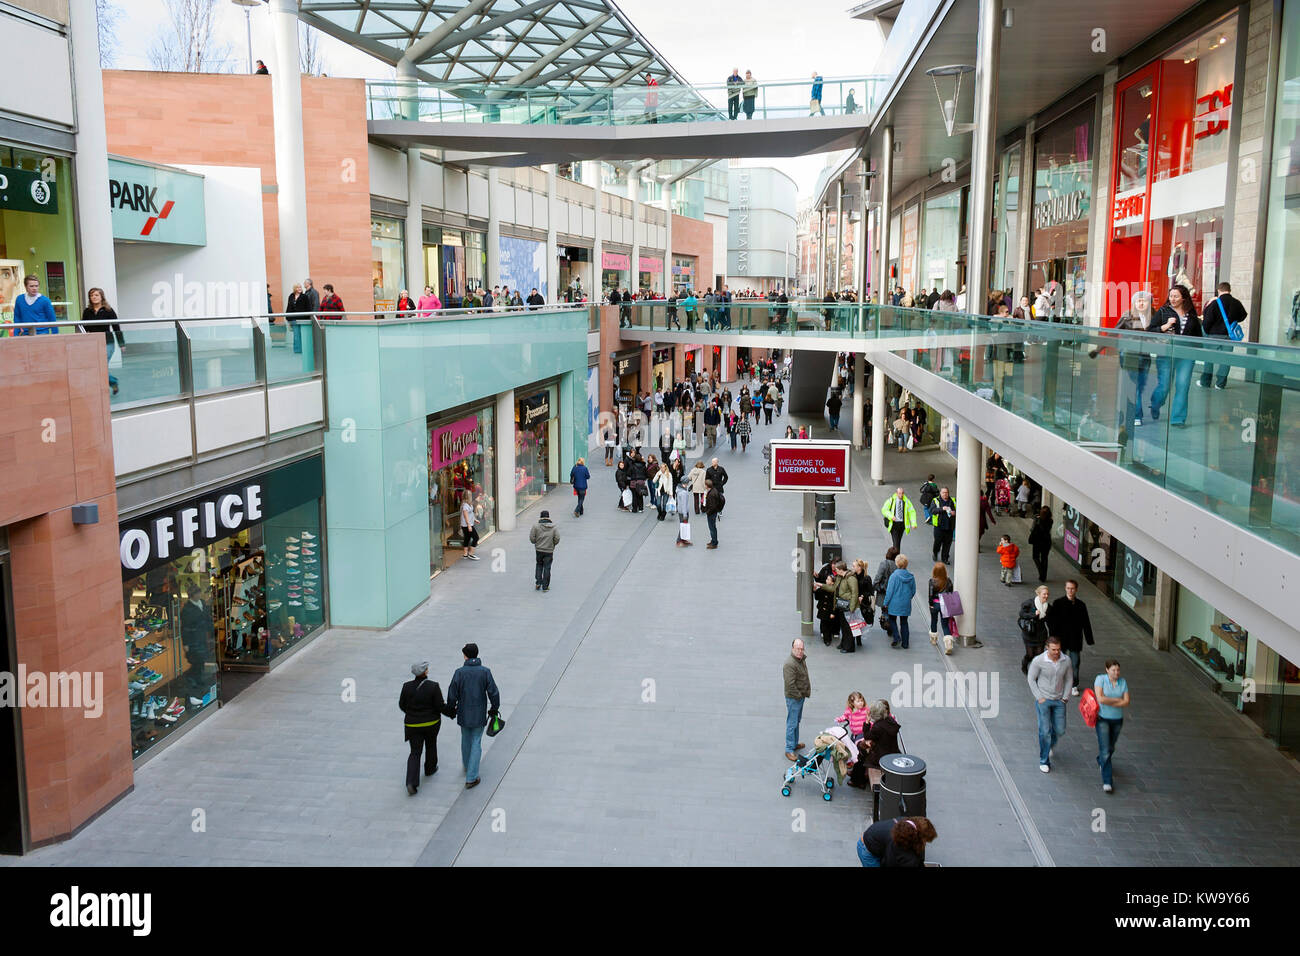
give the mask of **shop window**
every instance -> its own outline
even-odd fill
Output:
[[[1293,2],[1286,5],[1283,16],[1272,156],[1270,170],[1267,229],[1261,297],[1252,319],[1259,327],[1258,341],[1276,344],[1300,345],[1300,4]]]
[[[392,311],[395,307],[399,293],[404,287],[404,251],[403,234],[404,224],[400,221],[372,216],[372,275],[374,312]]]
[[[1034,180],[1028,271],[1026,291],[1035,302],[1038,290],[1042,289],[1049,305],[1046,315],[1035,315],[1039,319],[1076,321],[1082,318],[1086,300],[1087,251],[1093,176],[1091,156],[1094,106],[1091,101],[1040,131],[1035,141]]]
[[[495,530],[495,505],[494,407],[490,405],[431,424],[428,433],[430,547],[430,574],[436,574],[450,565],[459,552],[463,539],[460,528],[460,506],[466,494],[471,495],[476,517],[476,527],[481,537]]]
[[[558,459],[559,448],[558,389],[554,384],[535,390],[525,389],[515,407],[515,452],[516,510],[521,511],[539,499],[558,481],[559,464]]]
[[[1017,281],[1022,277],[1017,275],[1015,265],[1018,243],[1020,183],[1020,173],[1022,148],[1020,144],[1016,144],[1005,152],[1001,158],[995,244],[995,264],[989,287],[1017,291]]]
[[[960,197],[959,190],[954,190],[926,201],[924,209],[923,247],[922,254],[923,271],[920,284],[922,289],[930,289],[957,291],[956,263],[958,256]]]
[[[77,283],[77,266],[71,183],[71,160],[0,143],[0,175],[5,175],[10,183],[7,195],[0,196],[0,324],[12,322],[14,303],[18,295],[23,293],[23,277],[28,274],[37,275],[42,292],[51,298],[59,322],[78,318],[83,305]],[[93,286],[97,277],[88,276]],[[34,195],[39,195],[44,201],[39,203]],[[38,187],[33,195],[31,185]]]

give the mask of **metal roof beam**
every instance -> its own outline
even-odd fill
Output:
[[[565,63],[556,69],[536,78],[535,83],[540,86],[544,85],[553,80],[558,79],[576,70],[597,62],[636,42],[636,37],[629,37],[609,47],[603,47],[597,51],[579,60]]]
[[[567,52],[613,17],[613,13],[605,13],[558,45],[545,55],[504,83],[508,87],[515,87],[528,82],[538,75],[558,58]]]
[[[525,6],[497,16],[451,34],[423,50],[418,59],[422,61],[454,47],[475,39],[543,9],[548,9],[557,5],[558,0],[539,0]]]
[[[433,30],[411,44],[401,58],[418,64],[427,57],[428,51],[441,44],[458,30],[466,21],[490,7],[495,0],[470,0],[464,7]]]

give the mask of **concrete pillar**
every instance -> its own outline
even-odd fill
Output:
[[[873,410],[872,429],[871,474],[873,485],[884,485],[884,461],[887,438],[886,431],[886,377],[880,366],[874,366],[872,376]]]
[[[859,174],[860,186],[858,217],[858,225],[855,244],[854,281],[859,302],[865,302],[867,298],[867,287],[869,283],[869,258],[867,245],[869,180],[864,176],[868,166],[864,159],[860,164]]]
[[[957,618],[957,623],[963,646],[971,646],[976,640],[976,610],[978,606],[979,499],[982,488],[982,463],[980,459],[981,443],[959,422],[957,476],[957,486],[954,493],[957,503],[957,516],[955,532],[953,574],[955,588],[960,592],[965,613]]]
[[[854,449],[862,450],[864,443],[863,439],[865,420],[865,355],[860,353],[855,356],[853,376],[853,408],[852,421],[853,425],[852,440]]]
[[[487,172],[488,194],[488,217],[486,241],[487,271],[485,284],[489,289],[501,283],[500,267],[500,205],[497,194],[499,182],[499,171],[494,167],[488,167]]]
[[[673,294],[672,252],[673,238],[672,231],[673,215],[670,195],[672,186],[664,185],[663,206],[666,213],[666,230],[663,268],[664,280],[663,293],[666,299]]]
[[[890,288],[889,275],[889,233],[891,217],[894,138],[892,126],[884,128],[879,171],[881,190],[881,204],[878,234],[880,247],[877,282],[878,301],[882,306],[888,304],[887,296]],[[877,409],[881,408],[881,403],[875,399]]]
[[[594,191],[594,204],[595,208],[592,262],[592,277],[590,297],[594,300],[600,299],[602,290],[603,252],[602,219],[603,195],[603,180],[600,161],[584,162],[583,171],[583,179],[592,183]]]
[[[96,6],[94,0],[71,0],[70,26],[77,122],[77,148],[74,160],[77,214],[81,243],[81,283],[71,276],[68,291],[74,302],[86,300],[86,288],[97,287],[103,289],[107,303],[118,303],[115,269],[115,254],[110,210],[106,131],[102,78],[100,66]],[[69,319],[78,316],[81,311],[73,306],[69,311]],[[123,314],[122,318],[137,317]]]
[[[1021,149],[1020,189],[1017,213],[1017,238],[1015,266],[1016,271],[1015,306],[1019,306],[1019,296],[1029,294],[1033,303],[1033,291],[1029,286],[1030,279],[1028,270],[1029,242],[1032,225],[1032,207],[1034,199],[1035,179],[1033,170],[1034,146],[1036,135],[1036,120],[1032,117],[1027,121],[1025,135]]]
[[[301,79],[298,56],[298,5],[296,0],[269,0],[276,55],[276,68],[272,71],[274,136],[281,277],[281,300],[294,284],[310,276],[301,94]]]
[[[832,271],[832,282],[826,287],[837,292],[842,288],[842,272],[844,225],[844,193],[842,177],[837,184],[835,242],[833,248]]]
[[[634,296],[638,295],[640,291],[639,281],[640,269],[640,203],[639,199],[640,173],[636,171],[630,171],[628,175],[628,196],[632,204],[632,241],[631,248],[629,288]]]
[[[980,0],[975,82],[975,108],[971,168],[971,186],[968,233],[967,311],[981,315],[985,310],[989,291],[988,276],[993,204],[992,199],[996,159],[997,81],[1002,23],[1002,0]]]
[[[495,452],[497,475],[497,530],[510,531],[516,528],[515,429],[514,416],[515,394],[513,389],[497,395],[495,414]]]
[[[550,164],[545,167],[547,175],[547,215],[546,268],[545,278],[548,288],[541,290],[544,299],[548,302],[561,302],[562,296],[559,286],[558,242],[557,220],[558,216],[558,168],[556,164]]]
[[[653,368],[653,344],[647,342],[640,346],[639,360],[640,366],[640,378],[643,390],[654,391]]]
[[[420,148],[409,148],[406,152],[407,186],[407,212],[405,220],[404,250],[405,273],[404,284],[414,300],[418,301],[426,284],[423,245],[422,191],[420,177],[422,162]],[[400,60],[397,65],[397,77],[402,83],[403,104],[402,115],[409,120],[418,120],[418,78],[415,65],[407,60]]]
[[[824,296],[825,284],[825,253],[827,222],[826,208],[824,204],[818,209],[819,225],[817,255],[817,279],[815,284],[816,292],[819,297]]]
[[[1157,571],[1154,614],[1153,619],[1152,647],[1157,650],[1169,651],[1173,645],[1175,637],[1176,599],[1178,584],[1172,577],[1162,571]]]

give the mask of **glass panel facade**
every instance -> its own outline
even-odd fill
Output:
[[[1123,606],[1150,632],[1154,627],[1155,592],[1158,569],[1129,547],[1070,505],[1064,504],[1055,516],[1052,531],[1054,545],[1067,562],[1069,574],[1088,580],[1113,601]]]
[[[1020,176],[1022,147],[1018,144],[1005,151],[1001,158],[999,182],[999,202],[997,210],[994,272],[990,287],[1024,293],[1017,284],[1018,280],[1016,259],[1018,247]]]
[[[0,337],[7,333],[3,326],[12,322],[14,302],[23,291],[23,276],[33,273],[40,281],[40,291],[51,299],[58,322],[80,318],[84,295],[77,285],[76,239],[74,230],[71,161],[67,158],[30,150],[0,142],[0,172],[19,171],[24,183],[39,177],[47,189],[39,193],[49,198],[45,203],[18,201],[0,208]],[[18,185],[19,175],[11,175],[11,191]],[[87,277],[93,286],[97,277]]]
[[[463,542],[460,526],[460,505],[466,493],[471,495],[477,518],[476,528],[481,537],[495,530],[495,457],[494,406],[489,404],[472,410],[443,417],[430,424],[428,430],[430,560],[431,575],[448,567]]]
[[[696,280],[695,274],[697,261],[695,257],[687,257],[673,256],[673,291],[681,294],[688,290],[695,288]]]
[[[1075,321],[1081,319],[1086,302],[1087,252],[1092,190],[1092,148],[1094,105],[1091,101],[1043,129],[1035,138],[1034,188],[1032,209],[1027,290],[1034,302],[1041,288],[1048,304],[1047,314],[1035,316],[1041,319]]]
[[[372,217],[372,272],[374,312],[389,311],[395,308],[399,292],[405,287],[404,270],[404,244],[403,240],[404,222],[378,217]]]
[[[955,189],[940,196],[926,200],[924,212],[923,245],[921,256],[922,270],[919,285],[924,289],[932,289],[957,291],[957,264],[959,237],[960,191]]]
[[[1264,251],[1264,268],[1261,300],[1251,320],[1258,323],[1259,341],[1274,344],[1300,344],[1300,3],[1286,3],[1283,15],[1272,158],[1270,166],[1267,235]]]
[[[559,425],[558,390],[555,384],[539,387],[526,387],[517,391],[519,397],[515,407],[515,453],[516,507],[519,512],[544,495],[550,486],[559,481]]]

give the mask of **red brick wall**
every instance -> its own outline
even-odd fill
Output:
[[[697,287],[695,291],[700,292],[713,284],[714,273],[713,266],[713,225],[708,222],[673,214],[672,231],[673,254],[681,256],[693,256],[697,258],[695,281]]]
[[[122,596],[117,534],[117,517],[105,355],[100,336],[56,336],[12,338],[0,351],[0,467],[0,480],[7,493],[0,497],[0,524],[9,528],[17,660],[31,672],[82,671],[102,674],[102,715],[90,719],[81,709],[23,708],[20,713],[31,840],[35,845],[68,835],[132,785],[127,685],[122,635]],[[99,504],[99,524],[73,526],[69,507],[79,503]]]
[[[108,70],[103,73],[108,152],[158,163],[220,165],[260,168],[263,187],[276,185],[272,95],[269,77],[252,75],[168,73]],[[303,76],[302,93],[310,268],[317,290],[332,282],[347,308],[370,311],[373,305],[370,271],[370,204],[364,80]],[[288,291],[281,287],[277,193],[263,192],[263,220],[267,274],[277,312],[283,310]]]

